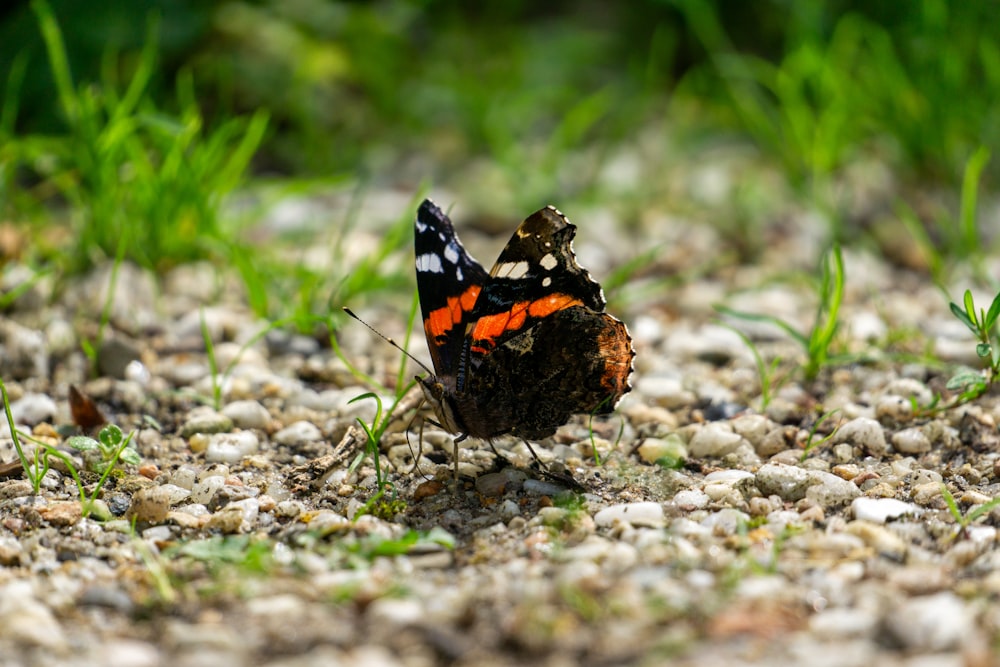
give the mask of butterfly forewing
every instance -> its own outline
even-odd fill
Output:
[[[424,200],[418,209],[415,224],[415,254],[417,283],[426,337],[436,375],[450,375],[457,366],[472,308],[489,276],[483,267],[469,255],[459,240],[447,215],[430,200]]]

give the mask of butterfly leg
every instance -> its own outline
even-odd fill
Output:
[[[540,459],[535,451],[527,440],[522,438],[522,440],[529,450],[534,458],[541,476],[549,480],[566,486],[575,491],[582,492],[586,490],[580,483],[576,481],[568,471],[556,471],[552,470]]]

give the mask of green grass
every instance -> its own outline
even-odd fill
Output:
[[[8,78],[8,96],[4,101],[0,158],[4,179],[5,209],[24,210],[24,199],[62,203],[69,229],[67,241],[50,250],[69,273],[84,270],[104,259],[122,257],[150,269],[163,270],[182,262],[205,258],[227,258],[240,252],[233,230],[221,221],[220,207],[224,197],[242,183],[249,161],[264,137],[269,115],[261,110],[249,118],[233,118],[209,130],[195,97],[191,73],[181,71],[175,93],[179,111],[173,114],[157,107],[146,93],[151,80],[157,73],[157,22],[150,22],[144,47],[129,81],[119,82],[115,57],[107,57],[101,82],[74,82],[61,29],[50,7],[42,0],[31,2],[42,35],[66,133],[54,136],[12,134],[17,111],[20,71],[15,67]],[[17,178],[29,172],[36,184],[25,193],[19,193]]]
[[[823,257],[820,278],[816,287],[818,302],[812,327],[805,333],[798,331],[792,324],[772,315],[739,311],[720,305],[714,307],[722,314],[738,319],[769,323],[781,329],[802,347],[805,357],[802,368],[805,379],[812,382],[833,359],[832,347],[839,325],[839,311],[843,300],[845,276],[841,249],[836,245],[832,251]],[[762,390],[769,395],[770,371],[765,372],[762,359],[755,354],[762,383]]]

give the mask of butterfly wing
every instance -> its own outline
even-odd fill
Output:
[[[417,284],[426,337],[436,376],[453,377],[458,373],[467,324],[471,321],[471,313],[484,285],[489,281],[489,275],[481,265],[467,253],[458,238],[449,217],[430,200],[424,200],[418,209],[415,224],[415,252]]]
[[[556,312],[577,305],[599,313],[603,312],[606,304],[601,287],[577,262],[571,245],[577,229],[564,215],[551,205],[530,215],[517,229],[493,267],[472,312],[471,350],[473,357],[482,356]]]

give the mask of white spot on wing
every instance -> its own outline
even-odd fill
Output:
[[[415,226],[418,233],[422,233],[426,231],[428,226],[422,222],[417,217]]]
[[[457,264],[460,256],[459,250],[457,245],[454,241],[445,246],[444,252],[444,256],[447,261],[453,264]]]
[[[529,265],[527,261],[520,261],[516,262],[510,262],[498,265],[495,274],[496,277],[504,277],[514,279],[518,279],[523,277],[529,272]]]
[[[456,277],[459,282],[461,282],[464,280],[464,276],[460,265],[456,267]]]
[[[551,277],[548,277],[548,276],[543,279],[542,284],[543,287],[547,287],[551,285],[552,281]]]
[[[550,253],[548,253],[542,257],[539,262],[542,267],[546,270],[551,270],[558,265],[558,260]]]
[[[418,272],[433,273],[443,273],[443,268],[440,256],[436,254],[428,253],[416,257],[416,269]]]

